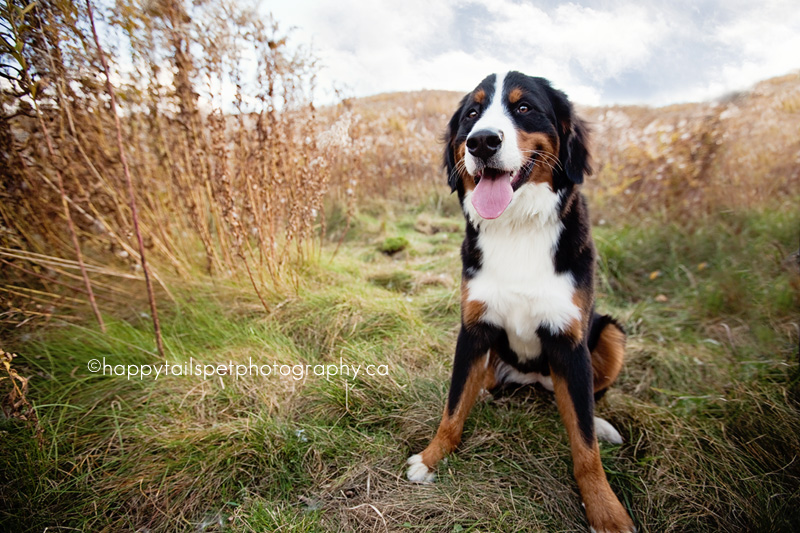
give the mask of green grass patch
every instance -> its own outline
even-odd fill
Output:
[[[379,250],[383,253],[388,255],[392,255],[401,251],[405,250],[409,245],[409,241],[404,237],[400,236],[401,237],[389,237],[384,240],[379,247]]]
[[[458,264],[460,213],[440,207],[396,209],[380,223],[380,209],[359,213],[335,258],[333,241],[318,263],[310,263],[295,293],[270,297],[271,313],[266,315],[245,284],[176,286],[177,303],[164,306],[162,321],[169,363],[183,369],[191,363],[285,366],[268,376],[203,375],[113,376],[88,371],[89,361],[100,360],[113,367],[159,365],[147,317],[108,318],[106,335],[91,326],[56,324],[18,336],[7,349],[20,353],[14,367],[31,381],[28,395],[38,414],[41,438],[30,423],[0,419],[0,529],[17,532],[72,528],[87,531],[559,531],[586,530],[566,439],[551,395],[524,388],[477,404],[467,423],[462,446],[439,468],[436,485],[416,486],[404,481],[404,459],[425,446],[436,430],[445,397],[459,315]],[[800,523],[800,429],[797,348],[798,275],[789,259],[796,248],[800,214],[775,209],[687,221],[651,220],[630,227],[597,227],[599,310],[617,315],[629,333],[627,361],[619,380],[597,409],[624,434],[623,445],[600,447],[610,482],[642,531],[794,531]],[[386,237],[399,235],[409,244],[405,252],[391,257],[375,252]],[[338,367],[338,376],[314,376],[313,368]],[[361,366],[359,375],[343,374],[342,364]],[[303,379],[292,371],[303,364]]]

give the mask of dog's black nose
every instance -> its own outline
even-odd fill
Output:
[[[491,157],[500,149],[503,139],[503,132],[498,130],[484,129],[472,133],[468,138],[466,144],[470,154],[477,158],[485,161]]]

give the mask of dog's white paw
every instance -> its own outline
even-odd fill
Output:
[[[409,465],[407,472],[407,477],[409,481],[420,483],[432,483],[435,478],[435,474],[429,470],[427,466],[422,462],[422,458],[420,454],[414,454],[407,461],[407,465]]]
[[[594,417],[594,426],[597,437],[600,440],[614,444],[622,444],[623,442],[622,436],[619,433],[610,423],[603,419],[598,417]]]

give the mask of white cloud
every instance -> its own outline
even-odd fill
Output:
[[[506,1],[487,4],[498,20],[489,26],[490,32],[505,43],[506,55],[513,56],[522,53],[525,57],[539,58],[543,56],[553,63],[560,65],[575,61],[596,81],[602,81],[642,64],[649,58],[654,47],[662,43],[668,35],[668,26],[643,8],[633,4],[624,4],[607,11],[598,10],[574,4],[559,5],[551,14],[532,6],[513,3]]]
[[[424,0],[411,0],[406,2],[343,0],[336,2],[298,0],[294,2],[284,2],[271,8],[279,22],[284,18],[298,28],[294,37],[310,41],[325,67],[320,76],[321,85],[349,86],[357,96],[393,91],[418,89],[425,80],[419,73],[420,56],[414,50],[435,39],[440,23],[451,15],[450,3]]]
[[[514,69],[549,78],[576,101],[587,105],[619,101],[658,104],[712,97],[800,67],[795,57],[800,49],[800,11],[793,1],[776,0],[759,3],[713,0],[696,2],[692,6],[623,0],[593,4],[601,7],[588,7],[579,2],[541,7],[513,0],[479,0],[474,2],[415,0],[401,3],[394,0],[341,0],[335,3],[322,0],[294,0],[269,6],[283,27],[297,26],[293,41],[312,43],[325,68],[319,78],[321,87],[333,85],[349,87],[353,97],[391,91],[428,88],[468,91],[490,72]]]
[[[784,2],[773,2],[742,13],[730,23],[717,28],[714,38],[721,44],[738,51],[737,62],[728,62],[721,69],[721,75],[724,85],[742,89],[756,80],[778,75],[800,67],[800,10],[796,5],[788,5]],[[781,20],[781,24],[774,23]]]

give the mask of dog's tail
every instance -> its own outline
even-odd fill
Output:
[[[610,386],[616,379],[623,365],[625,348],[626,335],[622,326],[610,316],[593,313],[588,340],[588,347],[591,354],[594,382],[594,392],[596,401],[602,397]]]

